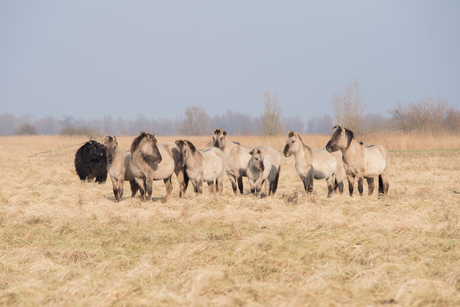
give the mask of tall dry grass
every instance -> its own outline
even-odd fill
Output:
[[[163,205],[164,184],[159,181],[154,183],[154,202],[142,203],[139,198],[129,198],[126,193],[122,202],[115,203],[110,182],[101,185],[79,180],[74,169],[73,160],[76,148],[61,149],[86,139],[36,136],[32,137],[0,137],[0,305],[37,306],[112,306],[208,306],[388,306],[454,306],[460,304],[460,249],[457,241],[460,236],[460,195],[453,192],[460,190],[460,150],[430,151],[392,151],[389,198],[335,196],[326,199],[327,189],[324,181],[314,181],[315,196],[306,196],[294,167],[294,158],[283,158],[279,189],[275,197],[258,199],[247,194],[234,196],[227,178],[224,183],[224,194],[221,198],[209,195],[194,196],[189,187],[186,199],[179,199],[177,179],[173,179],[174,188],[172,201]],[[247,147],[267,144],[281,150],[284,145],[284,138],[233,137]],[[323,136],[305,136],[303,140],[311,144],[316,137],[318,148],[324,145]],[[189,138],[200,148],[206,147],[210,138]],[[52,156],[27,157],[35,153],[54,149]],[[120,137],[120,147],[129,148],[131,137]],[[172,138],[158,137],[160,142],[176,140]]]

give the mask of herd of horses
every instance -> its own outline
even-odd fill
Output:
[[[246,148],[229,138],[225,130],[213,128],[213,147],[200,151],[189,140],[178,140],[174,143],[158,144],[154,134],[142,132],[133,141],[130,149],[125,151],[119,148],[116,136],[106,136],[102,143],[91,141],[82,146],[76,153],[75,166],[81,180],[102,177],[99,173],[94,175],[93,167],[100,171],[102,164],[106,169],[106,175],[110,176],[116,201],[122,201],[124,181],[129,181],[133,198],[139,189],[142,201],[152,200],[152,185],[154,180],[164,180],[166,192],[164,202],[169,201],[173,187],[171,180],[174,173],[179,181],[181,199],[185,194],[190,180],[195,193],[202,193],[203,181],[208,184],[209,192],[222,194],[224,173],[228,174],[235,196],[238,191],[243,195],[243,177],[247,177],[251,192],[259,198],[264,184],[267,196],[275,195],[277,189],[281,167],[281,154],[270,146],[261,146],[254,148]],[[389,187],[389,153],[382,145],[365,146],[355,140],[352,131],[340,126],[334,126],[335,131],[324,150],[313,150],[305,144],[297,132],[289,132],[283,152],[285,157],[294,156],[296,169],[308,194],[312,193],[314,179],[326,179],[329,198],[337,189],[342,195],[344,175],[348,178],[349,195],[353,197],[354,181],[357,176],[359,194],[363,196],[363,183],[365,177],[368,183],[368,194],[373,195],[375,176],[379,178],[379,194],[387,195]]]

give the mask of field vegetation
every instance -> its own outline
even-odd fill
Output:
[[[390,189],[388,198],[337,195],[328,200],[325,181],[314,181],[314,195],[306,196],[294,166],[294,159],[283,157],[279,188],[275,197],[257,198],[249,194],[247,181],[245,177],[245,195],[234,196],[227,176],[225,176],[223,197],[209,195],[205,187],[203,195],[195,196],[190,186],[185,199],[178,199],[179,188],[175,177],[172,201],[162,204],[165,192],[162,180],[154,183],[153,202],[140,202],[140,195],[130,199],[129,183],[125,185],[125,195],[120,203],[115,202],[111,183],[99,184],[79,181],[73,164],[76,150],[87,138],[79,136],[4,136],[0,138],[0,305],[39,306],[365,306],[460,306],[460,217],[460,134],[402,133],[394,132],[364,135],[357,138],[367,144],[381,144],[391,151]],[[231,138],[245,146],[270,145],[281,152],[286,136],[267,137],[236,136]],[[211,137],[157,136],[159,143],[188,138],[199,148],[209,148]],[[328,135],[302,135],[304,141],[314,149],[324,148]],[[118,137],[121,148],[128,149],[133,136]]]

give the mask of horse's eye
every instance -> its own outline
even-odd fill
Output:
[[[223,140],[223,137],[221,137],[220,140]]]

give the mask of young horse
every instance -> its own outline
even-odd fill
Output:
[[[390,163],[388,151],[381,145],[372,145],[365,147],[353,138],[353,132],[343,127],[335,126],[336,130],[327,144],[326,149],[330,152],[341,150],[343,155],[344,166],[349,184],[349,192],[351,197],[353,194],[353,188],[355,177],[358,177],[358,190],[361,196],[363,195],[363,183],[365,177],[368,183],[368,195],[372,195],[374,188],[374,177],[379,176],[379,193],[388,194],[389,184],[388,175],[389,177],[389,165]]]
[[[173,188],[171,181],[172,174],[175,173],[178,179],[180,186],[180,197],[184,197],[188,183],[188,179],[184,167],[180,167],[177,162],[179,154],[174,143],[164,143],[157,146],[157,141],[153,134],[143,132],[136,138],[135,138],[131,146],[131,157],[130,168],[140,191],[142,200],[146,201],[145,194],[147,194],[147,200],[151,201],[152,193],[152,188],[153,180],[164,180],[166,191],[164,202],[168,201]]]
[[[313,150],[304,144],[302,139],[298,133],[289,131],[283,154],[288,157],[294,154],[295,160],[295,167],[304,185],[305,191],[308,193],[312,193],[313,189],[313,179],[326,179],[328,189],[328,193],[327,197],[331,197],[333,190],[338,188],[341,195],[343,192],[343,168],[342,155],[340,152],[330,153],[324,149],[320,150]]]
[[[130,168],[131,156],[129,151],[124,152],[119,148],[116,136],[106,136],[104,143],[106,147],[107,161],[107,171],[110,175],[113,187],[115,198],[118,202],[122,200],[123,192],[124,181],[128,180],[130,183],[132,193],[132,197],[134,197],[138,189],[138,187],[134,179],[134,177]]]
[[[277,189],[279,177],[279,169],[272,162],[269,156],[264,154],[260,149],[257,148],[250,151],[251,157],[247,165],[247,169],[246,171],[252,194],[253,193],[258,197],[260,197],[260,193],[261,187],[264,181],[269,182],[269,187],[268,196],[275,194]]]
[[[247,177],[246,171],[248,162],[251,157],[250,149],[243,147],[236,142],[234,142],[227,136],[227,132],[222,129],[214,129],[213,140],[214,146],[222,150],[227,160],[226,172],[231,182],[234,193],[237,194],[237,188],[239,189],[241,194],[243,194],[243,184],[242,177]],[[267,146],[256,147],[265,153],[265,155],[268,155],[279,171],[281,160],[278,152],[271,147]]]
[[[222,151],[217,148],[209,148],[201,152],[196,150],[195,146],[189,140],[176,140],[176,143],[179,154],[178,164],[185,167],[187,175],[191,179],[195,193],[202,193],[202,189],[203,181],[207,181],[210,194],[214,193],[214,182],[215,180],[216,189],[222,196],[223,188],[223,178],[226,165],[226,159]]]

